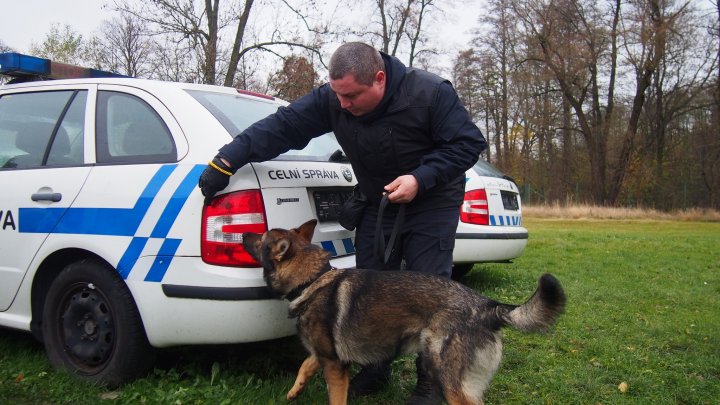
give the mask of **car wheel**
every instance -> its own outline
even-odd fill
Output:
[[[475,263],[462,263],[458,264],[454,264],[452,270],[452,274],[451,278],[456,281],[459,281],[463,279],[465,275],[467,275],[472,269]]]
[[[148,342],[140,316],[131,294],[125,283],[114,269],[105,263],[94,259],[87,259],[70,264],[64,268],[50,286],[43,309],[42,330],[44,343],[49,360],[54,367],[68,370],[80,378],[100,383],[112,387],[116,387],[137,377],[148,371],[154,362],[154,351]]]

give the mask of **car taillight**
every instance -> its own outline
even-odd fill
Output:
[[[467,191],[464,196],[464,200],[461,206],[461,211],[460,218],[462,222],[480,225],[489,225],[489,211],[487,195],[485,189],[478,189],[476,190]]]
[[[260,267],[260,264],[255,261],[244,248],[242,244],[242,234],[246,232],[263,233],[267,230],[263,201],[259,190],[246,190],[222,195],[214,199],[212,204],[204,207],[202,218],[201,245],[201,253],[203,261],[209,264],[240,267]]]

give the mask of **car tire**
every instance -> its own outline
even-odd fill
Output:
[[[116,270],[104,262],[96,259],[86,259],[68,265],[62,270],[49,288],[43,310],[42,331],[46,351],[51,364],[56,368],[68,370],[79,378],[99,383],[114,388],[146,373],[154,364],[154,351],[147,339],[142,321],[129,289]]]
[[[475,263],[460,263],[458,264],[454,264],[452,270],[452,274],[451,278],[456,281],[461,281],[472,269]]]

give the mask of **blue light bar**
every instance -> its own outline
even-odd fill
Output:
[[[0,74],[11,75],[9,76],[20,75],[48,75],[50,72],[50,60],[12,52],[13,53],[0,53]]]
[[[117,73],[88,68],[56,62],[47,59],[12,52],[8,53],[0,53],[0,74],[16,77],[28,77],[39,76],[48,79],[91,78],[112,77],[129,77]]]

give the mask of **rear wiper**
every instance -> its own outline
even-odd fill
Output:
[[[331,154],[328,160],[330,162],[349,162],[349,160],[345,154],[344,156],[343,150],[339,149],[337,150]]]

